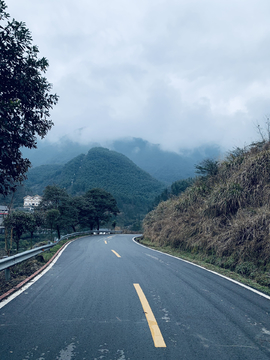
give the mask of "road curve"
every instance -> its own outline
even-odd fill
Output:
[[[132,241],[132,235],[102,235],[82,238],[71,243],[65,250],[51,269],[30,287],[4,306],[0,307],[0,359],[26,360],[33,359],[43,360],[102,359],[132,360],[151,359],[203,360],[208,359],[229,360],[243,359],[247,360],[270,359],[270,300],[217,275],[188,263],[141,246]]]

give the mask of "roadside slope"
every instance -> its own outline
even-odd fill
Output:
[[[270,286],[270,238],[269,234],[270,222],[270,156],[269,143],[260,143],[251,146],[247,149],[238,149],[230,153],[225,160],[219,163],[215,174],[198,178],[196,182],[180,196],[159,204],[156,209],[149,213],[144,220],[144,236],[152,242],[162,246],[169,246],[191,252],[200,254],[210,263],[232,270],[256,280],[260,285]]]

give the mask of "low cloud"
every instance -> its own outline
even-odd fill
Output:
[[[265,0],[222,0],[218,2],[211,0],[123,1],[95,0],[90,2],[86,0],[57,0],[22,1],[8,0],[8,12],[17,20],[25,21],[33,36],[34,41],[39,47],[41,55],[49,58],[50,66],[47,76],[55,92],[60,95],[59,103],[51,113],[55,125],[46,138],[55,141],[65,135],[74,140],[84,143],[93,141],[104,142],[124,137],[140,137],[154,143],[159,143],[164,149],[177,151],[182,148],[191,148],[207,143],[216,143],[225,148],[246,145],[257,138],[255,122],[264,122],[264,117],[270,113],[270,78],[269,55],[270,25],[269,21],[270,3]]]

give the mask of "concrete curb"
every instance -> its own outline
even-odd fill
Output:
[[[38,270],[13,288],[8,291],[2,295],[0,297],[0,302],[4,299],[11,295],[11,294],[19,289],[31,280],[41,272],[51,263],[61,250],[69,244],[69,243],[74,240],[70,240],[61,247],[53,256],[49,261]]]

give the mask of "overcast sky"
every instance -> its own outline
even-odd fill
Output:
[[[55,125],[47,136],[48,140],[55,141],[65,135],[74,140],[86,143],[92,141],[100,142],[129,136],[140,137],[153,143],[160,144],[164,149],[176,151],[181,148],[190,148],[208,143],[216,143],[226,148],[246,145],[257,139],[256,122],[264,123],[266,115],[270,115],[270,0],[62,0],[6,0],[10,15],[19,21],[24,21],[32,33],[34,44],[39,45],[40,55],[48,58],[50,66],[46,76],[53,85],[53,89],[60,97],[59,103],[51,113]]]

